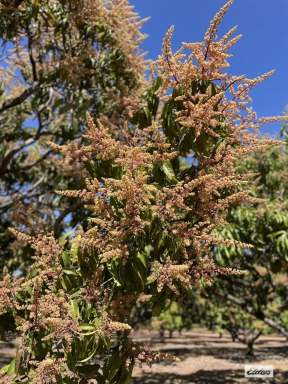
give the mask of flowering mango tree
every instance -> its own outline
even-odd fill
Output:
[[[261,124],[282,118],[258,118],[250,108],[249,90],[272,74],[268,73],[251,80],[225,72],[228,65],[229,50],[238,40],[240,36],[233,37],[235,27],[218,39],[217,32],[220,23],[233,1],[229,0],[212,20],[202,42],[186,43],[174,54],[171,48],[173,29],[169,29],[164,40],[162,54],[151,66],[151,76],[142,87],[138,97],[128,98],[124,107],[128,113],[117,118],[111,114],[101,114],[97,120],[87,114],[87,127],[80,146],[78,142],[62,145],[49,142],[52,150],[62,154],[61,166],[82,176],[85,186],[56,191],[62,198],[78,200],[88,212],[85,220],[59,241],[49,234],[34,235],[11,229],[18,241],[26,244],[34,250],[33,262],[24,276],[5,274],[1,283],[1,312],[14,320],[20,339],[16,359],[1,371],[7,383],[26,382],[37,383],[129,383],[135,362],[151,362],[168,356],[153,352],[134,342],[131,336],[132,309],[141,302],[150,305],[153,314],[157,315],[171,299],[175,301],[188,291],[209,283],[218,275],[242,274],[237,268],[216,265],[212,250],[219,245],[248,249],[250,245],[234,239],[218,236],[216,230],[224,224],[229,207],[241,203],[256,204],[259,200],[248,192],[247,184],[252,176],[236,170],[236,160],[249,154],[278,143],[270,140],[257,138],[255,133]],[[115,2],[127,6],[127,1],[104,1],[109,10]]]

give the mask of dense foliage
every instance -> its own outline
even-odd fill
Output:
[[[262,198],[263,202],[252,206],[244,205],[231,209],[227,218],[228,223],[218,230],[223,238],[235,239],[241,242],[247,242],[253,246],[249,249],[234,247],[217,246],[214,250],[214,257],[218,265],[235,266],[246,272],[240,276],[228,276],[214,279],[213,284],[190,294],[182,303],[178,310],[167,308],[161,316],[163,329],[171,331],[181,328],[188,329],[196,325],[204,326],[220,332],[227,330],[231,335],[233,340],[239,340],[248,346],[247,354],[253,357],[253,346],[258,337],[263,333],[276,332],[286,337],[288,336],[287,275],[288,240],[287,235],[288,214],[287,209],[287,149],[283,142],[283,146],[250,157],[239,164],[239,170],[254,173],[254,194]]]
[[[75,152],[80,144],[85,124],[85,115],[88,110],[95,117],[105,114],[112,121],[119,121],[130,116],[133,110],[133,102],[137,104],[137,95],[141,90],[144,73],[144,60],[138,47],[144,37],[139,30],[142,22],[127,1],[113,2],[88,0],[66,1],[60,0],[46,1],[25,0],[21,1],[0,1],[1,80],[0,103],[0,244],[0,263],[4,263],[11,270],[24,269],[30,264],[29,249],[19,249],[6,229],[10,226],[24,229],[33,234],[43,231],[51,231],[59,238],[67,224],[74,225],[85,218],[85,211],[75,202],[61,200],[53,193],[56,188],[70,188],[76,183],[80,188],[83,184],[75,163],[73,174],[62,167],[57,155],[47,145],[48,139],[58,144],[65,144],[78,137],[80,141],[75,143]]]
[[[219,306],[223,307],[223,297],[227,306],[225,313],[227,321],[233,326],[238,324],[238,328],[246,328],[240,318],[245,315],[261,321],[263,326],[278,332],[287,337],[288,333],[287,310],[287,280],[288,242],[287,231],[288,227],[287,194],[287,176],[286,172],[287,156],[287,149],[281,148],[261,154],[261,157],[252,157],[242,164],[248,171],[255,172],[255,192],[264,199],[263,203],[252,208],[243,207],[232,210],[228,217],[229,223],[222,232],[222,236],[248,242],[254,246],[247,251],[236,249],[218,249],[216,256],[217,263],[226,265],[235,264],[248,272],[240,278],[217,280],[213,297]],[[238,315],[229,316],[230,312]]]
[[[77,201],[86,217],[75,226],[68,220],[66,229],[71,230],[58,240],[48,233],[30,231],[26,224],[10,230],[17,239],[17,247],[25,246],[33,252],[31,265],[13,274],[6,270],[0,285],[0,312],[14,324],[20,337],[16,359],[1,372],[6,383],[15,383],[20,380],[36,383],[129,383],[135,362],[149,362],[168,357],[148,350],[134,342],[130,335],[136,308],[142,305],[149,307],[152,315],[156,317],[167,304],[173,302],[174,312],[184,296],[196,288],[213,282],[217,275],[242,277],[243,273],[230,261],[215,260],[215,250],[223,247],[250,252],[251,244],[245,239],[219,235],[232,206],[245,203],[252,206],[260,202],[247,187],[253,175],[245,169],[239,170],[238,159],[278,143],[258,138],[255,133],[261,124],[283,118],[279,117],[258,119],[250,107],[249,90],[268,77],[270,73],[251,79],[225,72],[230,49],[238,40],[240,36],[233,37],[235,27],[218,39],[217,32],[220,23],[233,1],[228,1],[212,20],[202,42],[185,44],[174,54],[171,49],[172,27],[164,39],[162,55],[152,64],[151,77],[144,81],[144,68],[138,67],[138,24],[126,24],[132,12],[126,1],[99,1],[82,3],[79,15],[101,15],[112,31],[115,25],[125,32],[125,46],[121,46],[136,73],[143,72],[133,95],[129,90],[121,114],[116,105],[102,99],[104,106],[96,116],[92,113],[87,115],[87,126],[80,142],[62,143],[49,134],[47,143],[72,182],[67,185],[58,183],[55,193],[69,203]],[[25,1],[20,4],[19,12],[22,16],[36,5],[36,11],[46,6],[44,2]],[[70,13],[69,2],[54,2],[64,13],[60,14],[60,22]],[[114,91],[115,81],[111,85],[99,90],[99,96]],[[89,19],[92,30],[98,26],[96,19]],[[90,57],[90,52],[81,40],[80,45]],[[57,63],[61,62],[58,56],[47,55]],[[99,65],[100,58],[96,54],[95,65]],[[81,19],[77,13],[76,26]],[[86,56],[81,52],[79,60]],[[96,8],[85,8],[87,4]]]

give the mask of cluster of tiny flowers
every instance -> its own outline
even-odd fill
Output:
[[[59,345],[67,351],[70,350],[72,341],[78,329],[78,324],[72,319],[69,302],[69,297],[63,290],[59,290],[58,286],[60,277],[62,273],[62,268],[60,262],[60,256],[63,251],[61,247],[52,236],[40,236],[34,237],[12,229],[10,230],[17,238],[17,240],[30,245],[35,252],[33,257],[34,261],[28,271],[28,276],[26,279],[5,275],[0,284],[0,295],[3,299],[1,309],[3,313],[6,309],[19,310],[26,314],[25,317],[22,316],[17,319],[17,328],[23,337],[22,340],[25,349],[25,337],[32,332],[36,333],[41,332],[42,336],[42,341],[50,340]],[[48,383],[58,382],[57,375],[59,377],[60,361],[48,359],[41,362],[37,366],[32,382],[39,383]],[[27,296],[25,300],[21,299],[21,293]],[[4,294],[6,298],[4,301]]]
[[[15,296],[19,288],[18,284],[15,284],[15,282],[9,274],[6,274],[2,279],[2,281],[0,281],[0,314],[5,313],[7,310],[15,307],[17,302]]]
[[[34,259],[33,268],[37,270],[38,274],[33,278],[26,282],[26,286],[40,285],[44,283],[44,282],[49,284],[49,281],[53,281],[61,272],[61,268],[59,258],[62,251],[61,247],[52,235],[47,236],[43,235],[39,235],[35,237],[20,232],[14,229],[10,229],[10,231],[17,239],[17,240],[30,245],[35,251]]]
[[[151,365],[160,361],[164,361],[175,362],[179,360],[178,358],[170,354],[162,352],[158,352],[152,351],[146,348],[147,349],[142,350],[136,357],[136,362],[141,366],[144,364],[151,366]]]
[[[187,289],[191,286],[191,279],[189,275],[189,266],[184,264],[180,265],[171,264],[171,260],[166,259],[166,264],[162,265],[158,262],[153,263],[152,272],[150,279],[156,278],[158,291],[160,292],[166,287],[176,294],[180,293],[179,292],[176,285],[178,283],[183,286]]]
[[[199,148],[199,153],[180,153],[184,156],[196,156],[198,164],[197,173],[164,187],[153,182],[153,169],[168,161],[172,161],[179,156],[179,148],[168,140],[163,131],[162,114],[158,113],[149,127],[142,129],[130,129],[128,124],[121,122],[117,125],[107,118],[99,119],[96,125],[88,114],[87,119],[87,131],[84,137],[90,142],[79,149],[79,156],[85,155],[88,160],[111,161],[120,171],[120,177],[86,179],[86,190],[59,191],[60,195],[82,199],[91,213],[90,227],[81,237],[79,243],[81,248],[96,253],[104,264],[117,259],[127,260],[129,256],[129,239],[134,236],[144,236],[154,218],[159,218],[164,228],[164,232],[175,238],[180,259],[174,264],[169,264],[169,256],[164,258],[162,282],[158,281],[158,290],[167,287],[175,292],[176,288],[171,282],[177,280],[189,287],[192,280],[188,277],[192,272],[190,259],[200,260],[212,257],[212,247],[221,243],[225,246],[248,248],[248,244],[218,238],[213,234],[218,227],[224,224],[227,211],[231,206],[242,203],[255,204],[261,202],[242,189],[249,183],[250,175],[239,174],[235,165],[240,158],[252,152],[261,150],[280,142],[259,138],[250,132],[252,128],[258,129],[265,122],[286,119],[281,117],[259,119],[249,106],[250,101],[249,90],[272,74],[272,71],[254,79],[248,79],[243,76],[234,76],[224,70],[228,66],[229,50],[238,40],[240,36],[233,37],[235,27],[230,30],[221,38],[217,38],[217,31],[222,19],[233,2],[229,0],[213,19],[202,42],[191,44],[186,43],[174,54],[171,48],[171,43],[173,28],[169,30],[164,40],[162,56],[154,63],[153,69],[155,74],[161,78],[162,84],[158,94],[164,105],[172,100],[182,105],[175,115],[175,121],[182,135],[193,132],[195,146]],[[62,148],[63,153],[72,159],[78,154],[71,145]],[[209,82],[205,89],[194,89],[192,85],[193,81]],[[201,149],[203,137],[206,138],[206,148],[211,145],[215,147],[211,153],[207,152],[207,148]],[[196,224],[187,219],[190,213],[196,218]],[[182,91],[174,98],[171,89]],[[177,272],[176,265],[182,266],[183,270]],[[195,202],[191,206],[191,198]],[[219,144],[215,144],[220,137]]]
[[[131,332],[132,329],[130,325],[117,321],[112,321],[109,317],[107,313],[108,312],[103,312],[102,315],[101,320],[101,324],[99,328],[100,332],[102,332],[106,335],[110,336],[114,333],[119,332]]]
[[[48,357],[44,360],[39,363],[38,363],[33,375],[32,379],[32,383],[35,384],[56,384],[60,381],[59,380],[61,372],[61,366],[59,360],[56,360]]]
[[[254,137],[249,129],[258,129],[261,124],[281,118],[259,119],[249,107],[249,90],[268,77],[271,73],[252,79],[226,73],[224,69],[228,66],[229,50],[240,37],[233,37],[234,27],[223,38],[217,39],[217,31],[221,21],[231,4],[229,0],[211,22],[202,42],[191,44],[186,43],[174,54],[171,47],[173,29],[169,29],[163,45],[163,53],[153,66],[154,74],[161,79],[161,86],[153,96],[159,100],[158,109],[148,126],[143,129],[129,120],[117,119],[113,116],[103,116],[96,122],[87,114],[87,130],[84,136],[85,144],[77,142],[62,146],[50,144],[52,148],[62,152],[70,166],[79,163],[85,188],[56,192],[64,197],[78,199],[89,212],[89,221],[72,242],[77,252],[72,273],[80,287],[77,298],[86,304],[94,315],[91,334],[112,339],[120,332],[125,339],[132,329],[126,322],[135,303],[141,304],[162,293],[178,295],[203,281],[209,283],[219,274],[242,273],[231,268],[221,268],[214,263],[213,247],[220,246],[249,248],[247,244],[217,236],[217,229],[224,224],[228,209],[234,205],[244,203],[255,204],[259,202],[244,189],[252,176],[239,174],[235,163],[249,152],[262,150],[279,142]],[[18,240],[28,243],[35,251],[34,262],[31,268],[31,278],[19,287],[32,293],[30,301],[22,304],[29,316],[21,326],[22,334],[41,329],[46,331],[43,341],[52,339],[68,352],[76,334],[80,334],[77,322],[70,313],[70,293],[59,288],[59,279],[64,273],[60,260],[63,249],[51,236],[33,237],[13,231]],[[140,22],[126,0],[104,2],[87,0],[81,16],[85,19],[101,16],[119,32],[119,44],[138,72],[143,60],[134,54],[142,37],[138,32]],[[34,383],[57,382],[62,361],[48,357],[36,366]],[[170,107],[169,103],[180,106],[172,117],[176,132],[175,137],[171,138],[165,127],[165,114]],[[0,297],[4,298],[4,306],[14,305],[13,298],[5,298],[9,289],[14,289],[12,281],[5,277],[0,288]],[[156,361],[163,355],[137,351],[130,356],[131,361]],[[182,158],[193,163],[186,173],[176,172],[172,165],[180,164]],[[84,169],[87,164],[97,170],[89,175]],[[135,38],[135,46],[125,44],[131,37]],[[188,151],[182,145],[185,140],[190,144]],[[132,286],[134,276],[138,285]]]

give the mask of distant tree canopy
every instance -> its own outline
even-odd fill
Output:
[[[80,1],[25,1],[12,5],[2,4],[1,17],[6,26],[3,37],[11,64],[3,68],[5,83],[2,108],[5,124],[7,149],[3,158],[7,180],[3,187],[5,223],[16,240],[12,245],[5,233],[2,239],[16,255],[6,263],[0,283],[0,311],[4,334],[7,329],[17,331],[20,339],[15,360],[1,370],[2,379],[9,383],[24,381],[33,383],[80,384],[96,382],[100,384],[126,384],[130,382],[134,365],[138,362],[153,362],[169,356],[154,352],[134,342],[130,335],[139,306],[149,307],[151,316],[159,316],[169,303],[172,313],[162,313],[162,320],[181,328],[178,312],[184,297],[200,287],[213,284],[217,276],[242,276],[243,272],[228,259],[227,265],[214,255],[221,247],[250,253],[251,245],[246,239],[221,235],[233,208],[240,204],[257,205],[259,201],[250,185],[254,178],[245,167],[239,171],[239,160],[280,143],[254,135],[263,123],[287,119],[286,117],[258,118],[250,107],[250,89],[270,76],[271,72],[253,79],[227,73],[229,50],[239,39],[233,27],[222,37],[217,36],[219,25],[233,1],[229,0],[213,18],[201,42],[183,44],[175,54],[170,47],[174,28],[169,29],[164,39],[162,54],[151,66],[149,76],[139,50],[141,22],[126,0],[85,0]],[[18,118],[22,124],[14,126]],[[82,119],[88,110],[86,122]]]
[[[80,186],[82,181],[77,175],[77,164],[72,165],[75,171],[73,177],[64,170],[58,156],[46,145],[49,140],[61,145],[81,137],[84,127],[85,114],[88,110],[95,118],[103,114],[113,121],[118,123],[132,113],[133,103],[141,89],[144,73],[144,60],[139,49],[143,36],[140,31],[141,21],[127,2],[108,2],[88,0],[66,1],[61,0],[45,1],[26,0],[22,1],[0,1],[0,40],[2,48],[0,67],[1,80],[0,89],[0,234],[1,263],[10,261],[11,268],[18,268],[27,258],[22,251],[11,247],[12,239],[7,230],[8,226],[24,229],[29,227],[29,232],[36,233],[40,230],[53,231],[57,237],[62,234],[66,219],[72,226],[83,219],[78,203],[66,201],[60,203],[53,191],[57,188],[70,188],[76,184]],[[75,142],[75,152],[80,142]]]
[[[288,211],[287,200],[288,196],[287,169],[287,149],[285,145],[263,153],[259,156],[253,156],[241,164],[241,169],[255,174],[255,194],[264,199],[262,204],[254,207],[240,207],[232,209],[228,217],[229,224],[222,231],[223,238],[232,238],[242,242],[248,242],[253,246],[247,250],[219,247],[216,253],[216,261],[221,265],[237,265],[248,272],[240,278],[236,277],[232,280],[228,278],[218,279],[213,291],[216,299],[218,293],[219,304],[223,306],[223,297],[227,303],[227,307],[236,307],[239,311],[243,311],[262,321],[267,326],[288,337],[288,329],[287,275],[288,267]]]
[[[283,141],[283,145],[250,157],[239,163],[239,169],[254,174],[254,194],[263,198],[263,202],[253,206],[241,206],[231,209],[227,218],[228,223],[219,231],[223,238],[228,238],[251,244],[252,248],[243,248],[219,246],[214,249],[215,259],[218,265],[235,266],[246,271],[244,275],[238,276],[217,278],[211,286],[204,289],[185,303],[183,318],[190,319],[190,324],[199,322],[209,327],[216,327],[228,330],[235,337],[240,334],[250,333],[251,337],[239,339],[248,344],[259,331],[268,332],[274,331],[288,338],[288,304],[287,300],[288,234],[287,179],[287,145]]]

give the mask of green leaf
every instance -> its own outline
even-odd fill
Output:
[[[176,176],[170,160],[166,160],[162,165],[161,168],[164,173],[166,177],[169,182],[177,182]]]
[[[71,308],[72,315],[74,319],[78,319],[80,317],[80,313],[78,303],[76,300],[71,300],[70,304]]]
[[[16,369],[16,361],[14,358],[9,364],[1,368],[0,371],[1,374],[13,375],[17,372],[15,371]]]
[[[89,330],[87,331],[95,330],[95,327],[91,325],[87,324],[83,324],[79,326],[81,330]]]
[[[106,362],[103,369],[103,373],[106,378],[111,381],[121,366],[121,360],[119,356],[119,352],[117,349],[116,352],[112,354],[112,355]]]
[[[95,348],[90,355],[86,358],[82,360],[78,361],[78,363],[85,363],[91,359],[95,354],[97,352],[97,348]]]
[[[63,272],[67,275],[76,276],[80,276],[79,272],[74,270],[68,269],[63,269]]]

